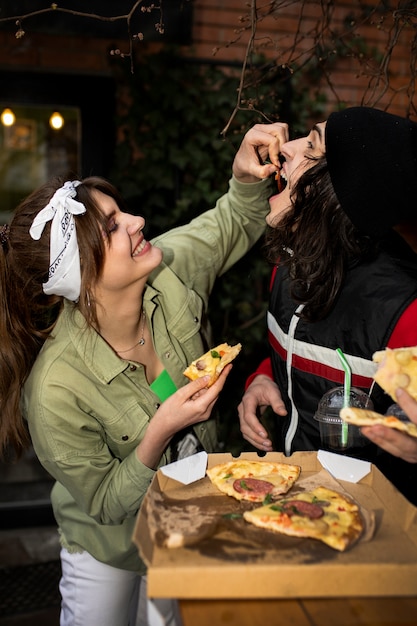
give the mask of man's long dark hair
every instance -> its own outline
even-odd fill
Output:
[[[334,306],[342,287],[348,266],[372,258],[377,252],[377,246],[367,237],[361,236],[341,208],[333,188],[328,170],[326,158],[322,157],[309,169],[301,175],[291,194],[291,207],[275,225],[268,229],[265,242],[266,259],[273,264],[284,264],[288,269],[290,284],[290,293],[295,302],[305,304],[300,317],[312,323],[325,318]]]

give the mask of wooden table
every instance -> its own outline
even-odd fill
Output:
[[[180,608],[184,626],[417,626],[417,597],[402,597],[376,598],[346,598],[270,600],[180,600]]]

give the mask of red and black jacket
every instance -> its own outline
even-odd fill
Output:
[[[324,320],[313,323],[306,322],[297,315],[297,305],[290,296],[287,269],[283,267],[276,267],[272,275],[268,322],[268,332],[271,358],[262,363],[255,374],[250,377],[247,384],[258,374],[266,374],[273,378],[278,385],[288,412],[287,417],[276,416],[277,431],[274,435],[274,443],[277,449],[288,455],[297,450],[316,450],[320,448],[319,423],[313,418],[319,401],[323,394],[334,386],[343,385],[344,373],[335,348],[340,348],[345,355],[352,370],[352,385],[370,392],[376,411],[384,413],[393,400],[373,383],[372,375],[376,367],[372,360],[373,353],[381,349],[417,345],[417,263],[397,260],[382,252],[376,260],[365,264],[359,264],[349,269],[343,289],[332,311]]]

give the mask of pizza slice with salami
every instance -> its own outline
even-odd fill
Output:
[[[255,526],[290,536],[313,538],[319,540],[338,551],[344,551],[353,545],[363,533],[365,526],[357,504],[342,494],[325,487],[320,486],[309,491],[301,492],[295,495],[287,496],[276,501],[243,513],[244,519]]]
[[[280,495],[288,492],[300,475],[301,467],[297,465],[277,462],[241,460],[237,459],[232,461],[219,464],[207,469],[206,473],[214,486],[221,492],[238,500],[244,500],[252,502],[263,502],[266,498],[275,499]]]

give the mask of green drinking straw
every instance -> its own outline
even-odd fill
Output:
[[[351,375],[351,370],[345,356],[340,348],[337,348],[336,351],[341,361],[343,368],[345,376],[344,377],[344,395],[343,408],[348,407],[350,404]],[[347,445],[348,437],[348,424],[344,421],[342,421],[342,445],[345,446]]]

